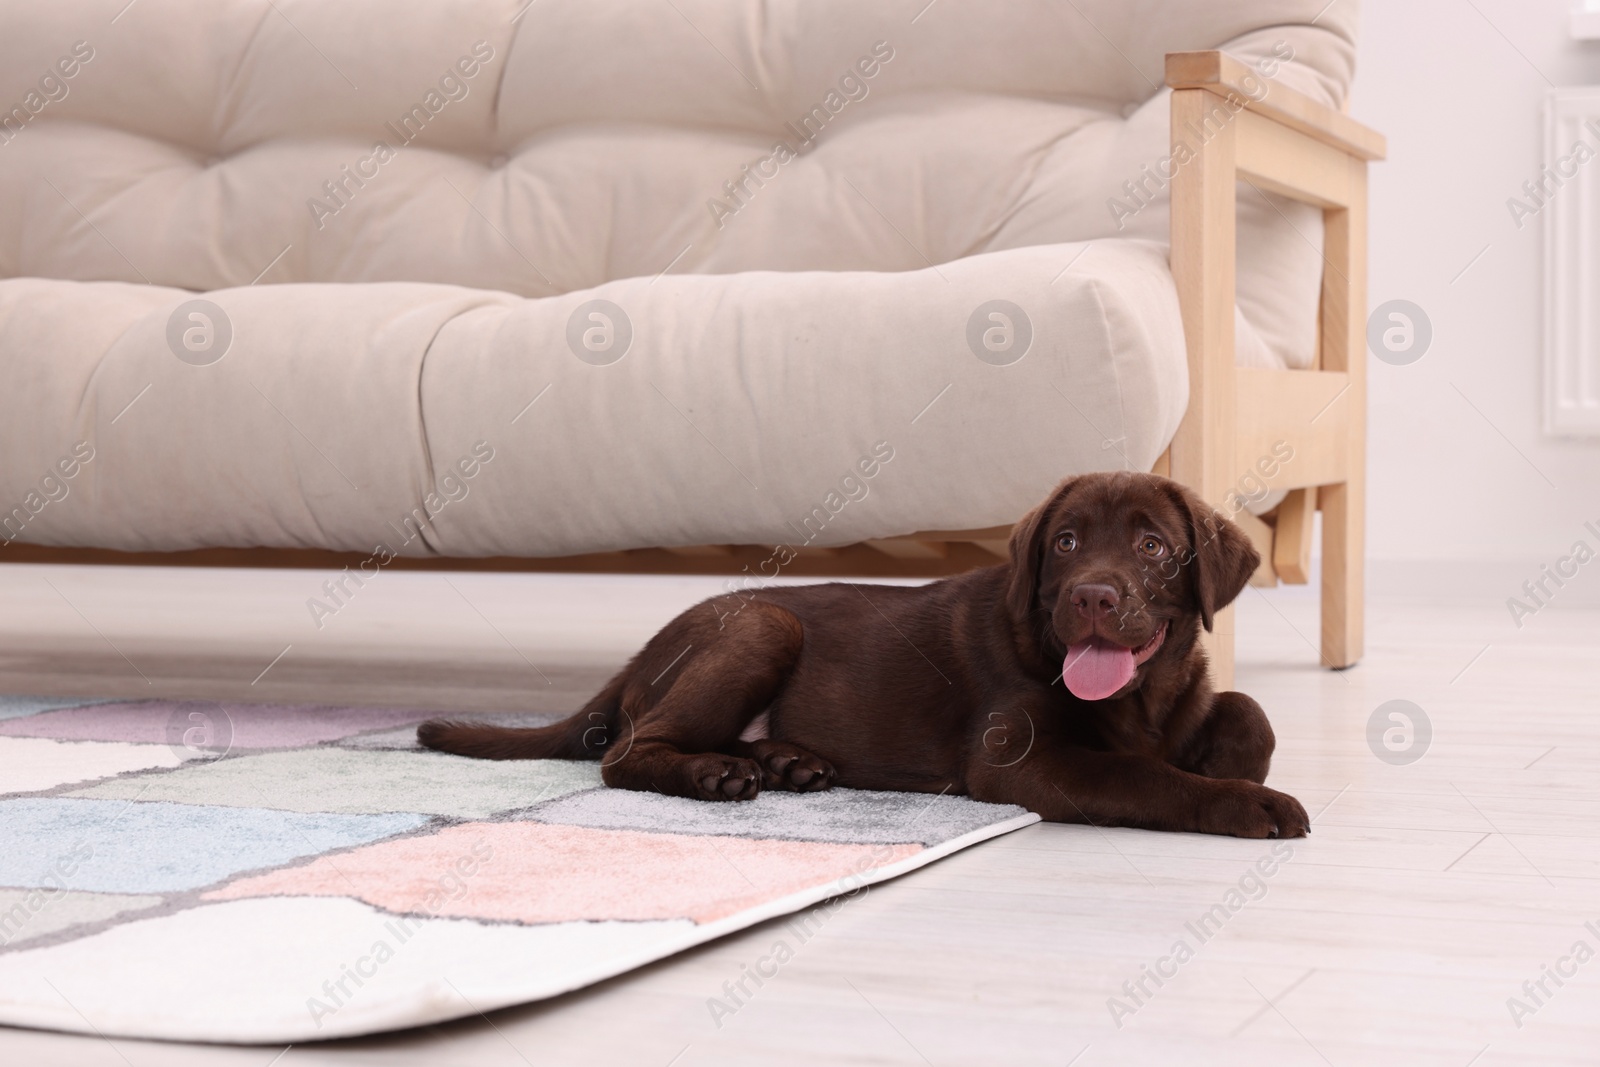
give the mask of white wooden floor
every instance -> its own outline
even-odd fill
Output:
[[[732,1017],[715,1026],[706,1003],[785,933],[774,922],[557,1001],[403,1035],[292,1049],[192,1047],[0,1030],[0,1063],[28,1065],[528,1065],[724,1066],[741,1063],[996,1065],[1222,1064],[1483,1066],[1600,1063],[1600,958],[1600,865],[1600,610],[1549,607],[1516,630],[1499,594],[1427,603],[1374,593],[1364,664],[1340,675],[1315,669],[1315,601],[1307,590],[1247,591],[1239,615],[1239,683],[1267,706],[1280,740],[1270,784],[1298,795],[1315,815],[1314,830],[1268,878],[1251,878],[1271,843],[1041,824],[967,851],[851,901]],[[461,622],[507,687],[519,669],[507,648],[547,669],[567,654],[595,666],[709,587],[684,580],[606,582],[586,588],[579,579],[473,579],[460,585],[480,605]],[[173,615],[200,578],[147,576],[149,590],[107,591],[104,581],[56,576],[85,619],[49,606],[61,634],[81,632],[85,658],[97,637],[131,639],[141,600]],[[1401,766],[1380,760],[1368,744],[1368,718],[1381,703],[1411,700],[1431,721],[1432,739],[1421,759]],[[1205,941],[1188,927],[1233,889],[1248,899]],[[55,595],[9,567],[7,596],[41,612]],[[564,642],[545,645],[527,615],[559,622]],[[1193,953],[1178,966],[1168,957],[1181,939]],[[1124,988],[1145,978],[1136,1002]],[[1158,988],[1146,967],[1167,972]],[[40,669],[14,659],[6,670]]]

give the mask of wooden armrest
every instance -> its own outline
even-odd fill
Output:
[[[1386,140],[1383,135],[1295,90],[1266,78],[1241,61],[1218,50],[1167,53],[1165,67],[1165,81],[1173,89],[1204,89],[1220,96],[1235,96],[1247,109],[1294,129],[1343,152],[1364,160],[1380,160],[1386,157]]]

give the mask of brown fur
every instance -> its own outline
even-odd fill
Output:
[[[1153,475],[1118,473],[1071,477],[1015,528],[1010,562],[915,588],[837,583],[729,593],[701,603],[674,619],[583,709],[562,723],[531,730],[433,720],[419,727],[418,739],[429,748],[483,758],[602,759],[602,779],[611,786],[710,800],[749,800],[765,787],[807,791],[831,787],[963,793],[981,800],[1019,804],[1050,820],[1259,837],[1304,835],[1310,822],[1297,800],[1263,786],[1275,742],[1261,706],[1243,693],[1213,693],[1198,635],[1241,590],[1260,559],[1241,531],[1178,484]],[[1124,689],[1106,700],[1082,701],[1060,682],[1066,647],[1094,633],[1132,649],[1144,646],[1165,622],[1165,640]],[[741,742],[741,733],[765,711],[768,738]]]

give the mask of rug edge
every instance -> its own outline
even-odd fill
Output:
[[[693,927],[680,939],[673,939],[629,957],[622,957],[549,984],[530,994],[527,986],[515,991],[489,986],[467,988],[459,991],[475,1005],[400,1023],[351,1018],[349,1030],[302,1035],[302,1040],[357,1037],[443,1022],[523,1004],[531,1004],[576,991],[781,916],[792,913],[856,889],[892,880],[977,844],[1041,821],[1039,814],[1026,811],[1019,815],[983,826],[892,863],[862,873],[858,884],[846,885],[854,876],[846,875],[829,882],[780,897],[710,923]],[[397,1003],[385,1005],[384,1015],[393,1017]],[[422,1000],[433,999],[424,992]],[[415,1000],[406,1005],[409,1012]]]

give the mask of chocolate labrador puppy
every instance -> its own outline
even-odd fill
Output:
[[[1262,707],[1244,693],[1213,693],[1198,633],[1241,591],[1260,559],[1241,530],[1176,482],[1149,474],[1101,473],[1068,479],[1014,528],[1009,562],[916,587],[833,583],[723,594],[693,607],[669,623],[580,712],[554,725],[527,729],[433,720],[418,727],[420,743],[438,750],[486,759],[599,759],[608,786],[718,801],[751,799],[764,787],[810,792],[831,787],[964,793],[980,800],[1022,805],[1049,820],[1266,838],[1303,836],[1310,820],[1295,798],[1263,786],[1275,741]]]

